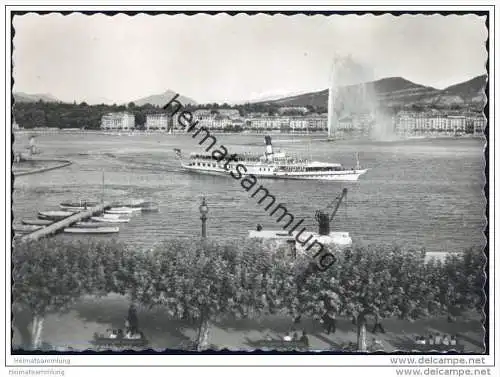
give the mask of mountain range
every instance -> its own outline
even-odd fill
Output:
[[[178,92],[172,91],[173,90],[168,90],[163,93],[149,96],[132,101],[136,106],[142,106],[146,104],[149,104],[162,107],[170,101]],[[177,100],[184,105],[196,105],[197,102],[190,98],[185,96],[179,95]]]
[[[346,98],[351,94],[355,97],[364,91],[367,94],[380,105],[389,107],[410,105],[445,106],[470,104],[471,105],[477,104],[478,105],[484,104],[486,99],[484,92],[487,80],[487,75],[481,75],[467,81],[453,85],[441,90],[428,86],[417,84],[400,77],[395,77],[385,78],[367,83],[348,86],[339,88],[336,94],[337,96]],[[281,106],[306,106],[311,105],[317,107],[326,107],[328,103],[328,89],[320,91],[313,92],[266,101],[260,101],[256,103],[263,104]]]
[[[336,95],[345,98],[355,98],[359,97],[359,93],[368,93],[369,97],[380,105],[388,107],[412,105],[438,106],[469,105],[483,106],[486,100],[484,91],[487,81],[487,75],[481,75],[467,81],[453,85],[441,90],[428,86],[420,85],[400,77],[391,77],[356,85],[347,86],[339,88]],[[315,107],[326,107],[328,103],[328,89],[319,91],[264,100],[250,101],[255,104],[260,104],[282,106],[304,106],[311,105]],[[133,101],[136,106],[142,106],[146,104],[157,106],[164,106],[177,92],[168,90],[163,93],[137,99]],[[40,100],[47,102],[62,102],[49,94],[29,94],[18,92],[13,94],[16,102],[36,102]],[[197,105],[196,100],[180,95],[177,99],[184,105],[190,104]]]
[[[37,102],[41,100],[41,101],[46,102],[62,102],[50,94],[28,94],[20,92],[15,92],[13,94],[15,102],[24,102],[22,103],[31,102]]]

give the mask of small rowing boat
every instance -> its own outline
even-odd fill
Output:
[[[77,202],[63,202],[59,205],[61,209],[70,210],[74,209],[75,210],[84,210],[89,209],[98,205],[98,203],[93,201],[81,200]]]
[[[113,208],[114,207],[118,207],[137,208],[141,208],[143,203],[147,202],[143,199],[130,199],[120,202],[114,202],[111,204]]]
[[[84,211],[86,209],[82,208],[72,207],[74,208],[63,208],[63,211],[68,212],[72,214],[73,214]]]
[[[141,206],[142,213],[143,212],[157,212],[159,211],[159,207],[157,203],[153,202],[144,202]]]
[[[89,228],[73,227],[65,228],[64,231],[65,233],[84,234],[101,234],[118,233],[119,231],[119,227],[115,226],[116,227],[105,227]]]
[[[136,211],[140,211],[142,209],[140,208],[134,208],[134,209],[126,207],[117,207],[115,208],[111,208],[105,211],[105,213],[110,214],[131,214]]]
[[[105,217],[93,216],[95,217],[91,217],[91,219],[92,221],[108,223],[127,223],[131,220],[128,218],[122,218],[118,217],[114,218],[109,217]]]
[[[72,225],[73,228],[91,228],[108,227],[109,225],[108,223],[104,222],[103,222],[83,221],[82,222],[78,222]]]
[[[53,222],[52,220],[38,219],[26,219],[21,222],[25,225],[33,225],[44,226],[52,224]]]
[[[40,211],[37,216],[41,219],[54,220],[59,220],[63,219],[72,215],[72,212],[64,211]]]
[[[45,226],[37,225],[15,225],[17,226],[13,226],[13,231],[14,229],[15,234],[28,234],[40,229],[41,229]]]
[[[111,214],[103,213],[99,216],[101,217],[108,218],[119,218],[122,216],[119,214]]]

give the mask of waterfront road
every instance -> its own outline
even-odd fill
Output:
[[[123,327],[129,303],[124,296],[110,295],[104,298],[85,297],[69,312],[61,315],[51,314],[46,317],[42,335],[42,341],[61,350],[70,347],[76,350],[90,349],[93,332],[104,332],[109,328]],[[478,317],[460,317],[453,323],[448,323],[445,318],[439,318],[412,322],[392,319],[384,320],[385,334],[377,334],[376,338],[381,340],[387,352],[395,350],[398,344],[408,340],[419,334],[426,335],[431,331],[450,334],[459,333],[466,352],[483,352],[482,346],[484,333]],[[232,350],[249,350],[268,335],[275,337],[282,336],[294,326],[290,318],[273,316],[269,316],[259,320],[228,320],[219,322],[211,328],[209,337],[210,343],[221,348],[226,347]],[[159,309],[147,310],[139,309],[138,314],[140,326],[150,341],[153,349],[177,348],[181,344],[195,339],[197,332],[194,326],[180,321],[167,320],[164,311]],[[338,319],[337,333],[327,335],[318,321],[305,318],[300,325],[295,325],[298,331],[305,329],[309,335],[311,349],[324,350],[335,348],[340,344],[356,341],[356,327],[347,319]],[[18,347],[29,342],[29,316],[15,313],[15,321],[13,345]],[[368,331],[368,344],[373,340],[374,335]]]

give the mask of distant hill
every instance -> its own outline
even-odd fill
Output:
[[[443,90],[443,95],[450,96],[458,96],[463,100],[468,103],[481,102],[485,101],[484,95],[483,91],[484,91],[487,84],[487,75],[482,75],[474,78],[465,82],[454,85],[448,87]]]
[[[24,103],[43,101],[44,102],[62,102],[50,94],[28,94],[20,92],[15,92],[14,94],[13,92],[14,100],[15,102]]]
[[[376,101],[379,106],[388,107],[411,105],[415,104],[441,106],[450,106],[455,104],[462,105],[466,103],[480,103],[485,101],[481,93],[486,83],[486,76],[483,75],[462,83],[457,84],[441,90],[435,88],[414,83],[401,77],[390,77],[362,84],[353,85],[339,88],[337,94],[338,98],[355,98],[361,96],[358,94],[365,92]],[[260,101],[255,103],[270,105],[283,106],[304,106],[311,105],[317,107],[327,107],[328,101],[328,89],[325,90],[286,97],[278,99],[265,101]]]
[[[147,97],[142,98],[132,101],[136,106],[142,106],[146,104],[149,104],[162,107],[166,104],[178,93],[171,90],[167,90],[167,91],[161,94],[152,95]],[[198,103],[191,98],[181,95],[177,99],[181,104],[186,105],[190,104],[195,105]]]

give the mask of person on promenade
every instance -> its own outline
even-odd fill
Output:
[[[381,333],[385,333],[385,329],[383,327],[381,323],[381,319],[380,313],[378,309],[376,309],[374,313],[375,321],[374,328],[373,326],[372,333],[374,333],[374,335],[377,331],[378,329]]]
[[[378,351],[384,351],[384,347],[382,343],[379,339],[373,338],[371,346],[371,350],[375,352]]]
[[[434,339],[434,344],[437,345],[441,345],[442,343],[442,337],[440,333],[436,333]]]
[[[329,335],[331,332],[334,333],[336,332],[336,315],[335,311],[331,310],[329,310],[325,315],[324,320],[326,327],[327,334]]]
[[[134,304],[131,304],[129,308],[127,320],[128,320],[130,328],[130,333],[134,334],[139,331],[138,330],[139,326],[138,321],[137,312],[136,308]]]
[[[302,333],[302,335],[299,341],[304,344],[305,348],[308,348],[309,346],[309,339],[305,330],[303,330]]]
[[[422,336],[417,336],[415,342],[415,344],[424,345],[426,344],[426,341],[424,337]]]
[[[445,345],[450,345],[450,339],[448,335],[447,334],[443,337],[442,344]]]

